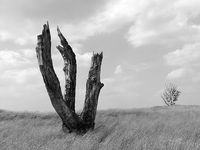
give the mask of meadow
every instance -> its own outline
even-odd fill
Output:
[[[79,135],[74,133],[66,134],[61,131],[61,122],[56,113],[42,113],[20,112],[13,112],[2,110],[0,110],[0,150],[94,150],[98,149],[105,150],[176,150],[196,150],[200,149],[200,106],[174,106],[170,107],[164,106],[157,106],[157,107],[126,110],[110,110],[100,111],[97,113],[95,129],[83,135]]]

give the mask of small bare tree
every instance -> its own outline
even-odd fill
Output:
[[[161,97],[164,101],[166,104],[166,105],[170,106],[175,105],[175,101],[177,101],[179,96],[181,92],[177,89],[177,86],[172,83],[168,83],[170,84],[166,84],[163,94],[162,93]]]
[[[62,94],[59,80],[54,70],[53,64],[51,56],[51,36],[49,27],[48,23],[43,26],[42,34],[38,35],[37,40],[37,44],[36,51],[39,67],[49,96],[52,104],[55,110],[61,118],[62,122],[62,128],[64,132],[85,132],[89,130],[94,128],[95,122],[94,123],[97,109],[98,99],[100,91],[104,84],[100,82],[100,77],[101,65],[103,57],[103,53],[98,54],[93,54],[91,61],[91,64],[86,85],[86,91],[84,107],[82,112],[80,115],[75,112],[75,100],[76,78],[77,67],[76,60],[76,56],[71,47],[61,32],[59,28],[57,28],[58,36],[60,39],[61,45],[58,45],[57,48],[61,54],[64,61],[64,67],[63,69],[65,77],[65,92],[63,96]]]

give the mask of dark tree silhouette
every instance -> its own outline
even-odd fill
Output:
[[[100,77],[101,65],[103,57],[103,53],[98,54],[93,54],[91,61],[91,64],[86,85],[86,91],[84,107],[82,112],[80,115],[76,114],[75,109],[75,100],[76,78],[77,67],[76,60],[76,56],[71,47],[61,32],[59,28],[57,28],[58,36],[60,39],[61,45],[58,45],[57,48],[61,54],[64,61],[64,67],[63,69],[65,77],[65,92],[63,96],[62,94],[59,80],[54,70],[51,55],[51,38],[49,26],[48,21],[46,25],[45,23],[43,26],[42,34],[38,35],[37,38],[38,43],[37,44],[36,51],[39,67],[49,96],[52,104],[55,110],[61,118],[62,122],[62,128],[64,132],[86,132],[90,129],[93,129],[95,125],[95,118],[97,109],[98,99],[100,91],[104,84],[100,82]]]

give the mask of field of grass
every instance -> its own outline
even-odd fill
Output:
[[[84,135],[76,135],[75,133],[65,134],[61,131],[61,122],[58,116],[53,113],[49,114],[29,113],[26,112],[22,113],[11,112],[0,110],[0,150],[94,150],[98,149],[107,150],[162,150],[200,150],[200,106],[174,106],[172,107],[155,107],[142,109],[122,110],[111,110],[98,112],[96,120],[96,125],[94,130],[88,132]]]

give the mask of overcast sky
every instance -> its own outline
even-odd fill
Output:
[[[102,81],[105,85],[101,91],[99,99],[98,109],[120,108],[124,109],[129,108],[165,105],[160,96],[166,83],[171,82],[175,83],[182,92],[178,104],[189,105],[200,105],[200,0],[97,0],[36,0],[0,0],[0,109],[4,109],[18,111],[54,111],[45,88],[38,66],[35,51],[37,35],[41,33],[43,24],[48,20],[50,25],[52,40],[52,49],[54,65],[62,87],[64,86],[63,61],[55,46],[59,44],[56,29],[58,25],[77,55],[78,64],[78,68],[76,96],[76,109],[80,110],[83,106],[85,91],[85,85],[88,73],[92,52],[99,52],[103,51],[104,55],[101,77]]]

